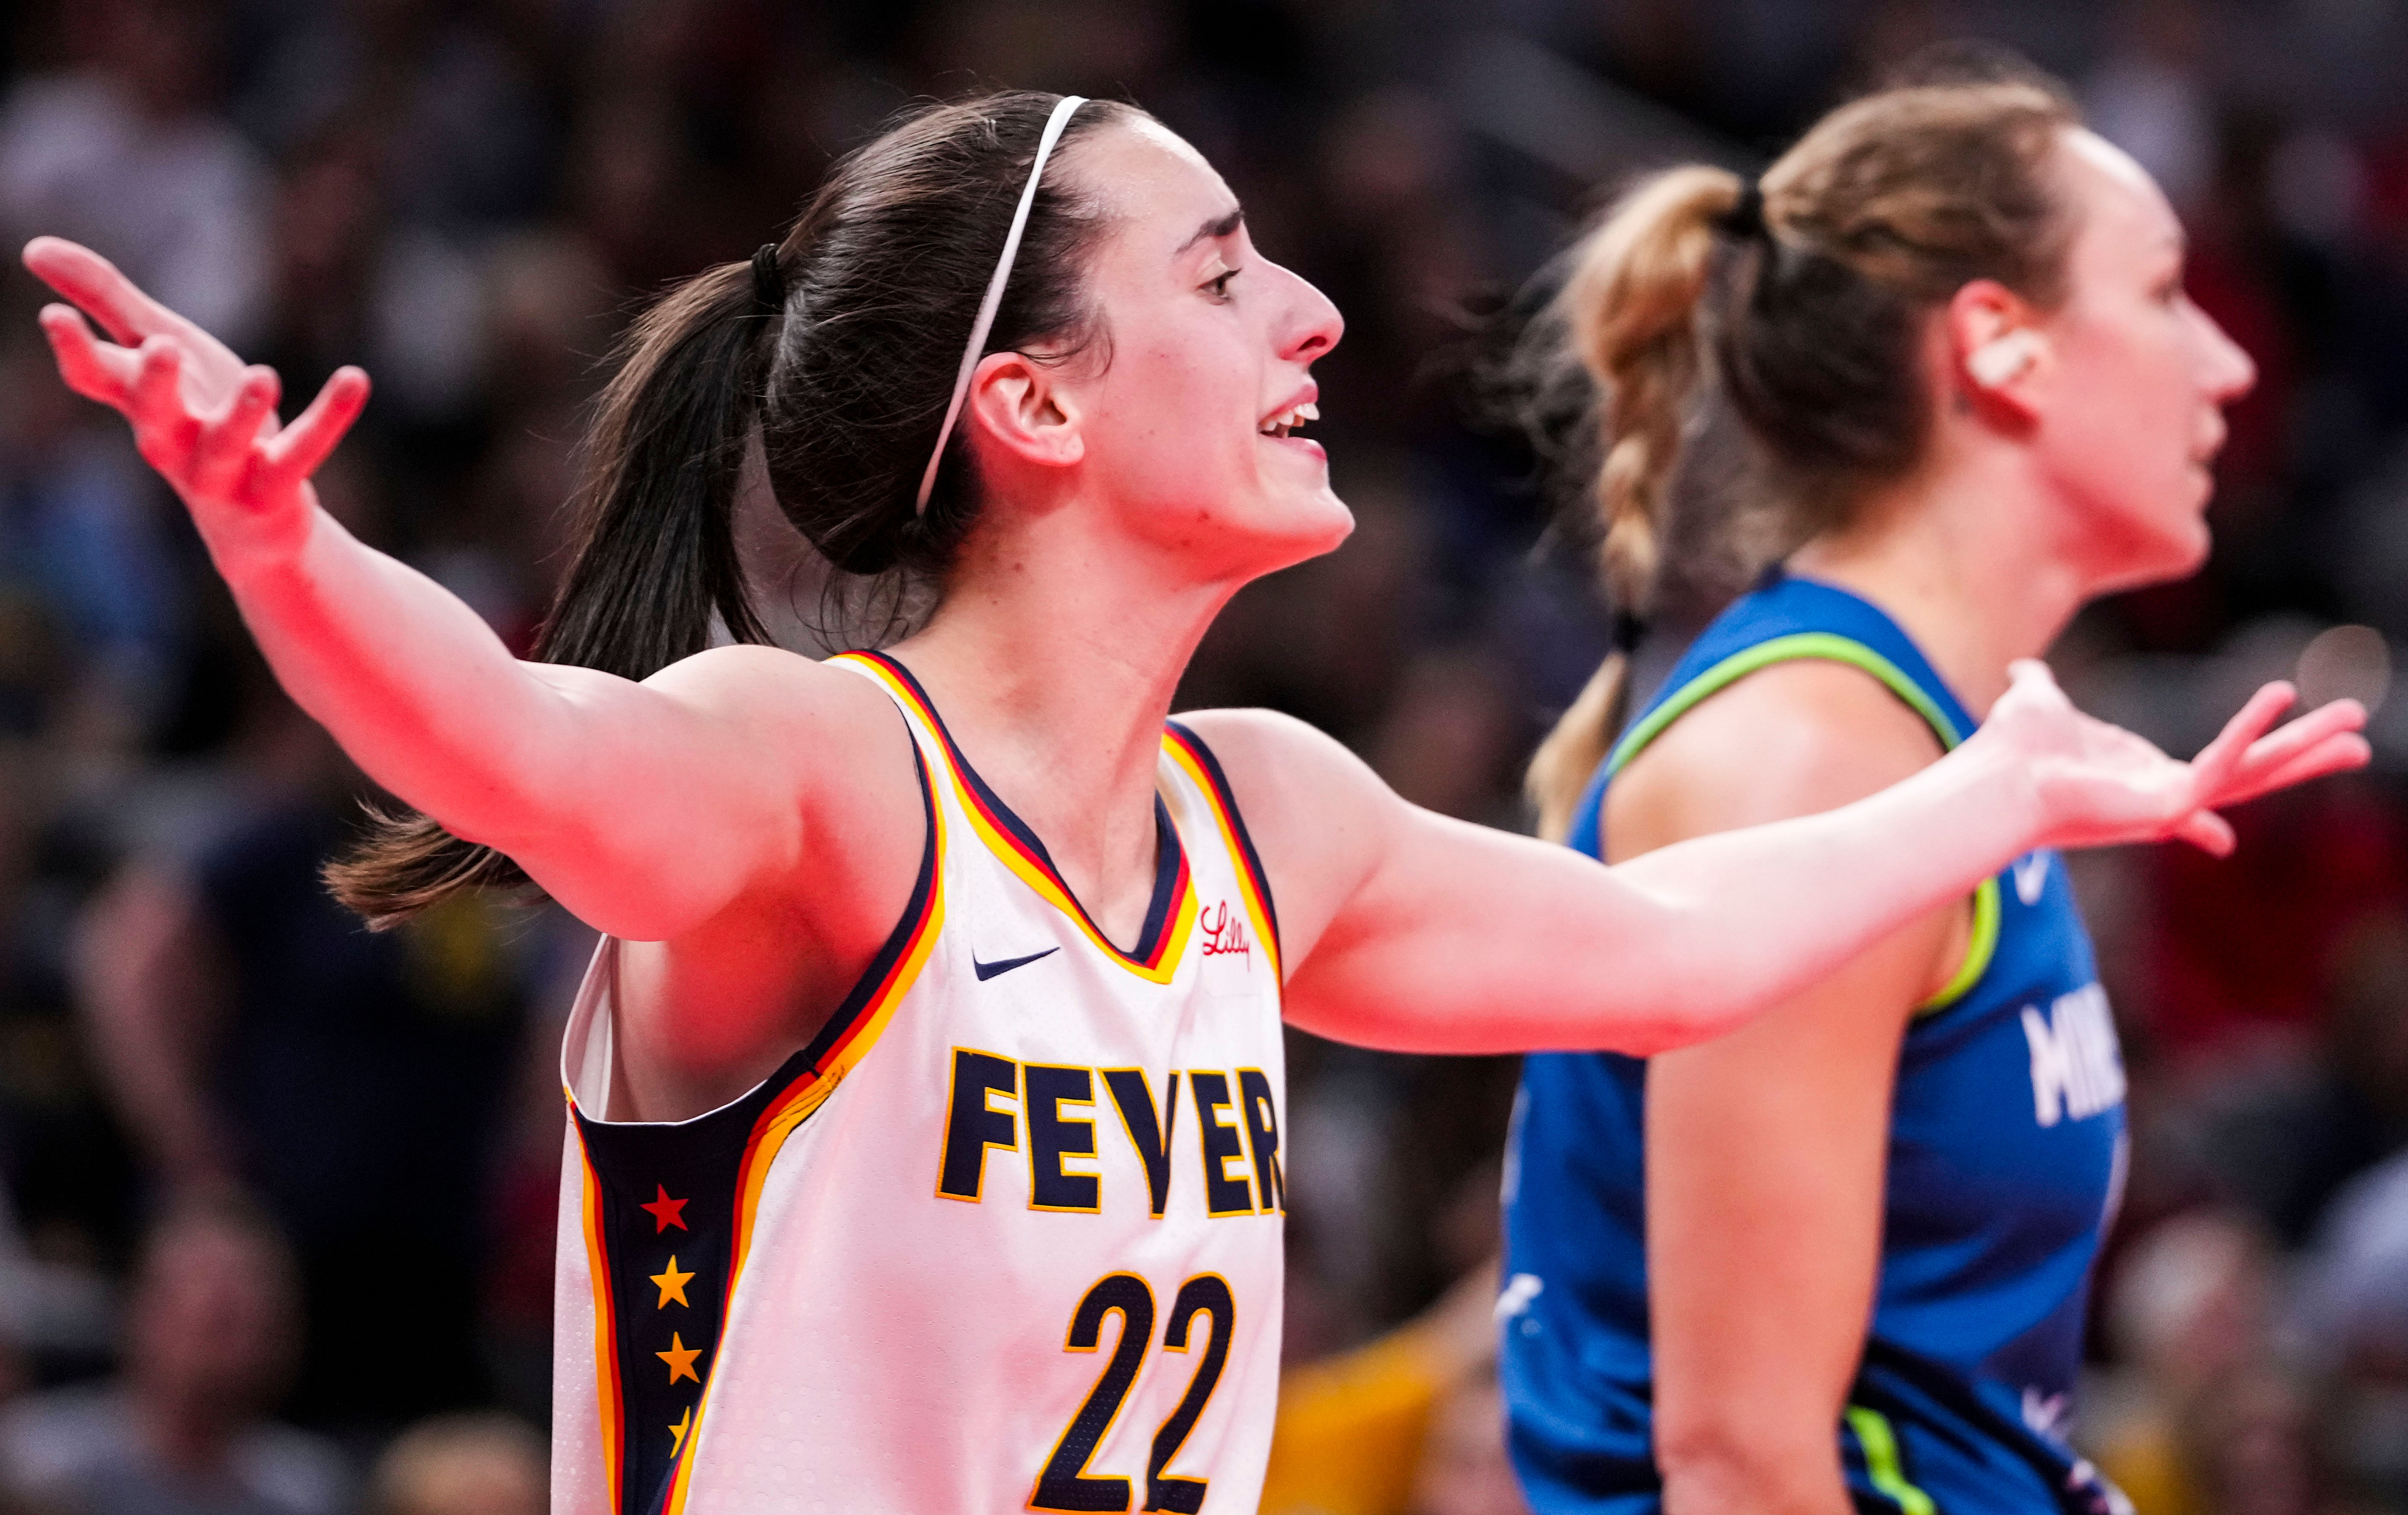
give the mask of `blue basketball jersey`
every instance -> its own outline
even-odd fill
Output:
[[[2065,1445],[2091,1267],[2121,1180],[2124,1074],[2092,950],[2058,857],[2042,850],[2025,856],[1977,892],[1968,956],[1945,989],[1912,1019],[1900,1052],[1888,1147],[1877,1299],[1864,1356],[1835,1436],[1858,1509],[1914,1515],[2110,1511],[2124,1501]],[[1548,1053],[1527,1058],[1508,1151],[1506,1287],[1500,1300],[1501,1367],[1514,1460],[1538,1514],[1657,1511],[1662,1488],[1654,1459],[1641,1144],[1646,1062],[1615,1054]],[[1820,582],[1777,576],[1727,610],[1695,643],[1608,758],[1579,808],[1570,844],[1600,858],[1603,793],[1613,774],[1696,703],[1760,667],[1802,657],[1848,663],[1880,680],[1953,748],[1976,724],[1896,622],[1863,599]]]

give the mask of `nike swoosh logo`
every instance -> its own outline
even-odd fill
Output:
[[[1050,955],[1060,950],[1056,946],[1025,956],[994,962],[982,962],[973,957],[973,966],[976,977],[980,981],[984,981]]]
[[[2023,904],[2029,906],[2036,905],[2041,897],[2047,875],[2049,859],[2045,854],[2031,854],[2016,862],[2013,867],[2016,893]]]

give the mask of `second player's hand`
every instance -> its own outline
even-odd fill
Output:
[[[105,258],[71,241],[37,236],[23,250],[26,266],[73,304],[46,306],[39,318],[65,382],[78,393],[117,409],[131,422],[138,449],[184,500],[222,571],[233,572],[239,563],[290,554],[305,540],[316,500],[308,481],[365,407],[369,381],[356,366],[337,369],[307,409],[288,425],[277,422],[280,385],[272,368],[246,364],[211,335],[150,298]],[[108,334],[109,341],[94,336],[85,315]]]
[[[2015,664],[2012,686],[1994,707],[1973,741],[1998,741],[2027,765],[2041,816],[2042,846],[2071,848],[2179,837],[2220,857],[2232,850],[2234,833],[2216,810],[2307,779],[2364,765],[2372,754],[2361,732],[2367,713],[2356,700],[2334,701],[2276,730],[2269,730],[2297,697],[2289,684],[2271,683],[2262,687],[2189,764],[2175,761],[2141,737],[2083,714],[2072,707],[2040,663]]]

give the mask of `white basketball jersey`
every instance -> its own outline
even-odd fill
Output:
[[[563,1060],[571,1109],[557,1267],[553,1509],[584,1515],[830,1511],[850,1515],[968,1515],[1032,1509],[1252,1513],[1258,1500],[1277,1393],[1283,1272],[1281,972],[1272,902],[1215,760],[1177,723],[1166,731],[1158,786],[1159,878],[1137,950],[1124,953],[1098,933],[1029,832],[968,767],[910,674],[889,658],[853,653],[837,661],[884,687],[911,728],[930,822],[911,904],[861,981],[812,1042],[742,1099],[683,1122],[637,1123],[609,1119],[616,943],[605,939],[572,1012]]]

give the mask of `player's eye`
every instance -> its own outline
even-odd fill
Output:
[[[1217,301],[1226,301],[1229,297],[1229,285],[1241,270],[1232,268],[1226,270],[1205,283],[1202,287]]]

